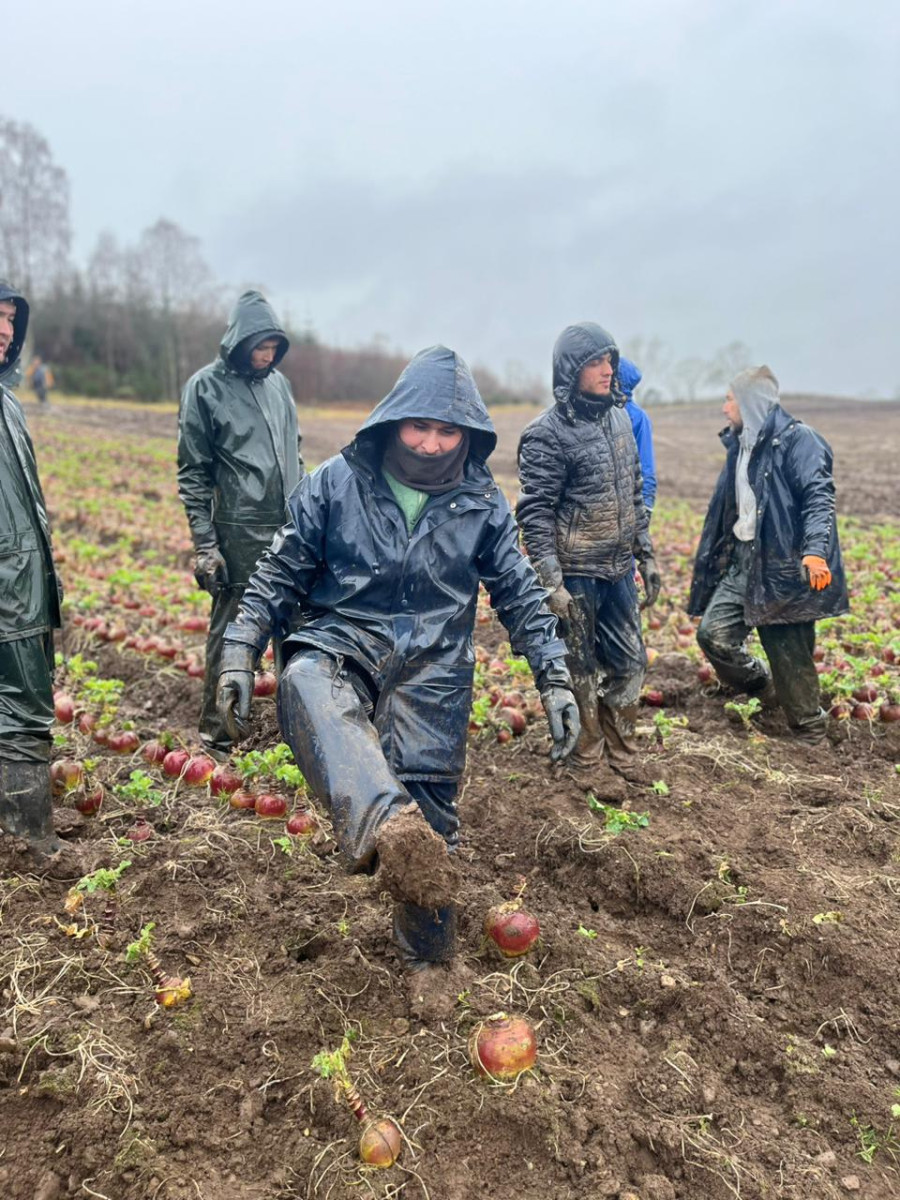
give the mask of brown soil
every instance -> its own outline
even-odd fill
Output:
[[[445,843],[428,825],[417,806],[411,805],[394,813],[378,831],[377,843],[382,885],[397,899],[428,908],[441,908],[453,902],[459,885],[458,874],[447,852]]]
[[[342,1200],[365,1196],[386,1200],[636,1200],[824,1200],[855,1195],[871,1200],[900,1196],[900,1122],[890,1116],[900,1083],[900,742],[897,727],[846,721],[822,748],[798,748],[785,740],[780,716],[766,715],[748,730],[730,723],[717,690],[697,686],[696,665],[683,653],[664,653],[649,672],[670,717],[686,720],[661,742],[647,707],[638,726],[642,761],[658,787],[629,785],[626,806],[650,824],[611,836],[577,784],[547,762],[546,724],[539,720],[504,747],[487,730],[472,736],[462,799],[460,955],[455,973],[435,976],[420,1004],[390,945],[391,902],[378,877],[345,876],[335,856],[276,845],[284,826],[239,813],[180,783],[147,813],[155,837],[129,850],[110,944],[76,933],[104,914],[103,894],[86,896],[84,916],[64,912],[68,881],[28,876],[13,848],[0,849],[0,1194],[13,1200],[100,1196],[112,1200]],[[900,442],[897,406],[859,405],[851,427],[837,407],[810,419],[835,442],[843,508],[866,521],[899,511],[892,464]],[[127,706],[143,737],[169,727],[191,743],[201,684],[110,646],[100,651],[101,672],[127,680]],[[357,1033],[349,1069],[370,1111],[392,1113],[406,1136],[399,1165],[385,1172],[362,1171],[355,1155],[359,1126],[309,1064],[319,1051],[336,1049],[348,1029]],[[478,1081],[468,1061],[467,1037],[479,1020],[501,1010],[530,1017],[538,1031],[538,1068],[506,1088]],[[684,412],[654,411],[663,490],[700,504],[720,462],[712,408],[689,410],[704,457],[690,460]],[[481,926],[487,909],[518,894],[524,880],[524,904],[542,923],[540,950],[519,961],[503,960],[485,947]],[[164,972],[192,979],[193,999],[169,1012],[157,1007],[146,972],[124,963],[125,947],[150,920]],[[103,863],[117,862],[134,812],[114,805],[71,829]],[[351,416],[307,430],[307,444],[336,449],[355,419]],[[273,703],[256,701],[251,744],[277,741]],[[519,414],[503,414],[498,465],[511,474]],[[99,752],[99,774],[124,779],[137,764]],[[506,636],[494,621],[477,627],[477,641],[493,653]]]

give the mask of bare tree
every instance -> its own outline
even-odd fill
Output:
[[[29,291],[44,290],[61,275],[67,264],[71,236],[69,216],[69,188],[65,171],[54,163],[49,144],[31,125],[0,117],[0,243],[6,272],[18,285]]]
[[[736,340],[721,348],[717,351],[711,364],[707,379],[710,384],[721,385],[727,385],[741,371],[751,364],[751,350],[743,341]]]
[[[149,293],[150,305],[160,313],[163,329],[163,365],[166,395],[177,396],[187,373],[184,324],[208,305],[212,292],[212,274],[201,252],[199,238],[187,233],[171,220],[162,218],[142,233],[134,265],[135,271],[139,272],[140,282]]]
[[[100,234],[96,245],[89,259],[87,277],[96,316],[102,330],[104,362],[109,382],[109,393],[114,394],[116,387],[117,314],[123,295],[124,260],[123,255],[113,234],[105,230]]]
[[[692,402],[696,400],[705,383],[709,382],[710,370],[710,364],[707,360],[697,357],[687,357],[676,362],[669,372],[668,385],[673,394],[677,398]]]
[[[141,234],[138,251],[141,261],[143,277],[158,305],[163,311],[188,310],[200,305],[207,299],[211,282],[211,272],[202,254],[200,239],[184,231],[173,221],[162,218]]]

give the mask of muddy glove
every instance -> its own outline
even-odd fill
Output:
[[[640,607],[644,609],[652,606],[658,598],[661,587],[661,577],[654,558],[648,556],[641,564],[641,574],[645,591],[645,597]]]
[[[213,544],[196,549],[194,560],[193,570],[198,586],[213,596],[217,595],[221,587],[228,584],[228,576],[226,563],[217,546]]]
[[[832,576],[825,560],[819,556],[807,555],[802,558],[802,565],[805,570],[810,587],[817,591],[822,590],[831,584]]]
[[[547,599],[547,605],[553,615],[562,620],[570,620],[570,607],[573,602],[573,598],[570,592],[566,589],[564,585],[560,585],[555,590],[551,591]]]
[[[243,741],[249,731],[247,725],[254,685],[255,666],[258,655],[254,648],[243,643],[224,642],[217,688],[217,711],[233,742]]]
[[[541,699],[547,718],[553,743],[550,753],[550,760],[555,763],[565,759],[570,755],[574,748],[580,732],[580,721],[577,704],[573,693],[568,687],[558,686],[550,686],[541,692]]]

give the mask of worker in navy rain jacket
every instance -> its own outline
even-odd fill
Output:
[[[51,681],[54,663],[52,631],[60,626],[61,591],[54,567],[47,511],[37,472],[34,450],[20,404],[5,384],[15,374],[28,328],[29,305],[19,291],[0,281],[0,829],[25,840],[39,863],[54,857],[61,847],[54,832],[49,768],[54,707]]]
[[[581,736],[571,761],[577,778],[612,800],[622,799],[622,781],[610,775],[610,767],[626,776],[633,771],[634,729],[647,660],[642,635],[639,600],[633,567],[636,559],[646,588],[645,606],[655,603],[661,586],[649,533],[638,452],[617,379],[620,355],[611,334],[592,321],[566,327],[555,344],[553,358],[553,404],[523,430],[518,451],[520,490],[516,513],[528,553],[549,596],[549,608],[562,619],[581,723]]]
[[[280,726],[311,789],[330,811],[340,849],[351,871],[373,871],[377,863],[396,900],[395,937],[405,963],[413,968],[452,960],[455,948],[454,869],[446,851],[458,841],[457,795],[465,761],[474,669],[473,631],[479,585],[482,581],[517,653],[528,658],[550,722],[556,758],[570,752],[579,726],[564,649],[535,572],[519,549],[515,520],[485,461],[497,443],[492,423],[467,366],[453,351],[439,346],[418,353],[346,448],[303,480],[289,499],[289,519],[251,578],[225,640],[219,691],[221,719],[244,721],[249,711],[254,666],[269,636],[291,630],[301,606],[306,614],[284,643],[286,666],[277,689]]]
[[[625,409],[630,419],[639,457],[643,482],[643,497],[645,506],[649,515],[654,508],[657,491],[657,483],[651,419],[647,414],[634,400],[633,393],[642,380],[642,374],[636,365],[629,359],[620,356],[617,376],[620,389],[626,400]]]
[[[696,557],[688,612],[703,616],[697,632],[698,641],[722,682],[767,704],[778,700],[794,736],[813,745],[826,735],[826,715],[820,705],[819,681],[813,657],[816,620],[848,611],[848,596],[837,532],[832,450],[823,437],[780,407],[777,379],[767,366],[743,370],[731,383],[723,409],[730,425],[720,434],[727,456],[710,503]],[[745,639],[756,627],[769,665],[749,653]]]
[[[259,559],[285,520],[287,499],[303,472],[296,408],[289,383],[277,369],[290,344],[270,305],[259,292],[247,291],[238,299],[223,337],[218,359],[197,372],[185,385],[180,405],[178,444],[178,486],[195,545],[194,573],[199,585],[213,596],[207,645],[204,690],[199,727],[206,748],[218,758],[226,757],[232,745],[216,713],[216,691],[224,630],[236,614],[241,595]]]

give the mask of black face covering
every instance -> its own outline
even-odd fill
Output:
[[[578,413],[591,419],[597,419],[612,408],[616,402],[612,392],[605,395],[597,395],[585,393],[578,391],[573,397],[573,406]]]
[[[400,439],[398,425],[389,433],[381,465],[401,483],[411,488],[431,494],[442,494],[455,488],[462,480],[465,463],[469,449],[469,430],[463,429],[460,443],[450,452],[433,455],[420,454],[408,447]]]

